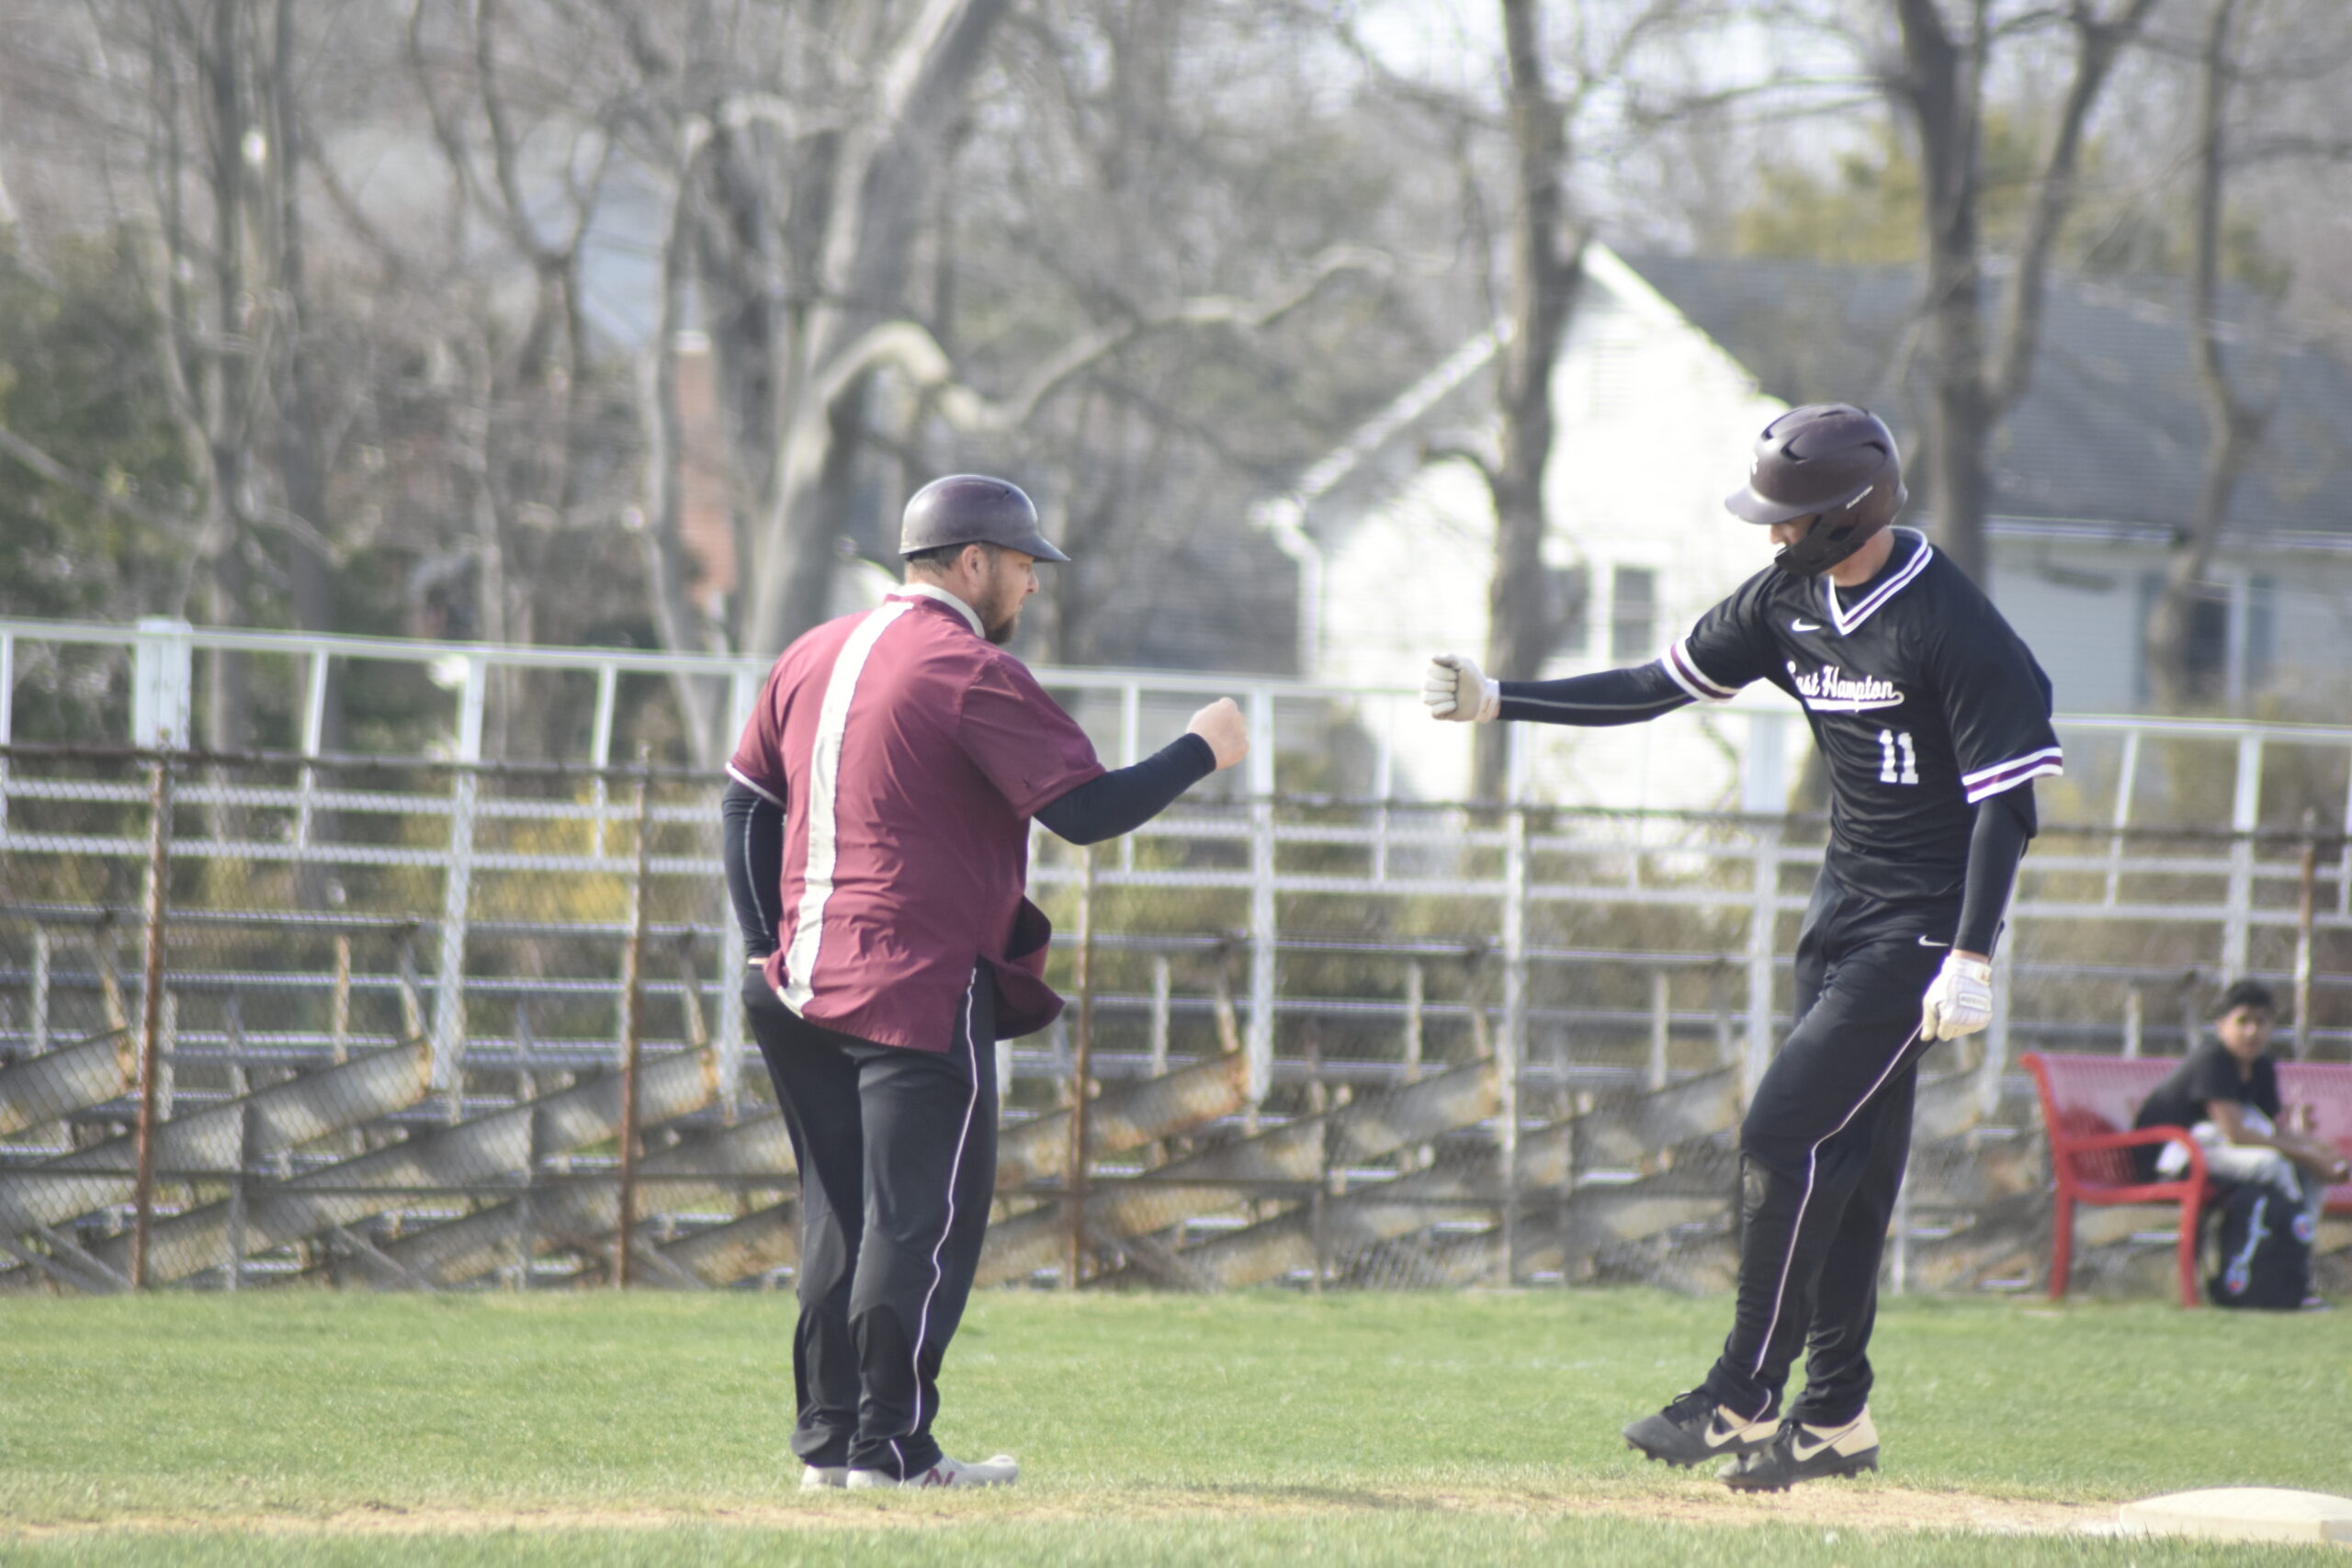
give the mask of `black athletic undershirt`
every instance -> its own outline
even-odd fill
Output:
[[[1038,809],[1035,818],[1071,844],[1093,844],[1127,832],[1159,814],[1194,784],[1216,771],[1215,752],[1207,741],[1189,732],[1147,759],[1081,784]],[[778,944],[785,818],[784,807],[740,781],[730,781],[721,799],[722,852],[730,903],[750,958],[760,961],[775,952]]]
[[[1695,700],[1672,679],[1661,661],[1546,682],[1499,682],[1501,720],[1538,722],[1589,728],[1611,727],[1645,721],[1690,704]]]
[[[731,780],[721,798],[722,855],[730,903],[750,957],[756,962],[774,953],[778,945],[777,931],[780,907],[785,807],[738,780]]]
[[[1129,767],[1110,772],[1075,787],[1035,811],[1035,819],[1067,841],[1082,845],[1096,843],[1132,830],[1159,814],[1193,784],[1216,771],[1214,749],[1200,736],[1188,732],[1159,751]]]
[[[1960,951],[1991,955],[1999,934],[2019,863],[2037,828],[2032,784],[2029,782],[1982,800],[1974,807],[1961,913],[1952,945]]]

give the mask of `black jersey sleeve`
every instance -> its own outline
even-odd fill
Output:
[[[1772,574],[1770,570],[1752,578],[1701,616],[1692,631],[1668,647],[1659,660],[1675,683],[1697,701],[1726,701],[1743,687],[1768,675],[1774,664],[1766,604]]]
[[[1690,704],[1692,699],[1659,660],[1649,664],[1547,682],[1500,682],[1500,717],[1507,721],[1528,721],[1587,727],[1611,727],[1645,721]]]
[[[2029,649],[1989,604],[1979,601],[1974,613],[1947,619],[1931,649],[1936,680],[1965,798],[1972,805],[2041,776],[2063,773],[2063,752],[2052,724],[2053,695],[2051,682]]]

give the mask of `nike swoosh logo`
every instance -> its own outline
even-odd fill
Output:
[[[1949,947],[1952,944],[1948,942],[1934,942],[1923,935],[1917,938],[1918,944],[1924,947],[1935,948]]]
[[[1802,633],[1823,629],[1818,623],[1812,623],[1800,618],[1792,620],[1791,624],[1792,631]]]
[[[1801,1428],[1792,1440],[1792,1457],[1799,1462],[1804,1462],[1831,1447],[1835,1440],[1835,1435],[1808,1445]]]

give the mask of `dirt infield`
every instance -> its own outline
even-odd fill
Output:
[[[1878,1533],[1928,1531],[2001,1535],[2109,1535],[2117,1531],[2116,1503],[2067,1504],[1912,1489],[1866,1483],[1812,1485],[1780,1495],[1740,1495],[1695,1484],[1686,1490],[1511,1495],[1481,1492],[1417,1492],[1305,1487],[1204,1489],[1122,1495],[1118,1505],[1124,1517],[1170,1519],[1253,1513],[1295,1517],[1413,1510],[1554,1519],[1579,1516],[1720,1527],[1776,1523]],[[129,1517],[97,1523],[0,1527],[0,1542],[122,1533],[304,1536],[459,1536],[504,1532],[658,1531],[686,1526],[827,1532],[946,1528],[966,1517],[998,1523],[1043,1522],[1099,1516],[1102,1496],[949,1499],[935,1494],[817,1496],[799,1501],[695,1510],[605,1508],[493,1509],[365,1507],[316,1517],[279,1514]]]

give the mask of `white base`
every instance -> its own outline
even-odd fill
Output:
[[[2290,1489],[2239,1487],[2201,1490],[2164,1495],[2126,1504],[2120,1508],[2120,1524],[2123,1532],[2190,1536],[2216,1540],[2352,1543],[2352,1498]]]

